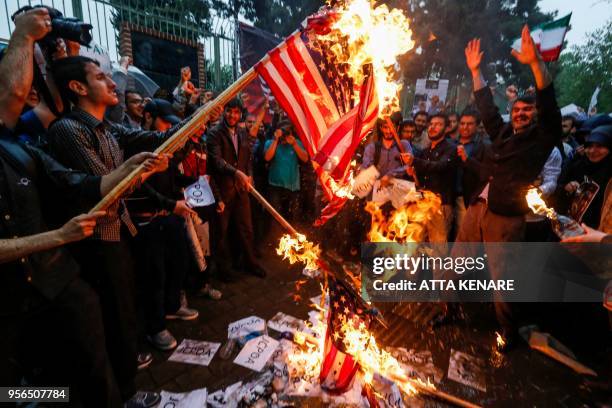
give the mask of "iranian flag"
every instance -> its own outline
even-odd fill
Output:
[[[571,13],[560,19],[537,26],[531,31],[531,35],[542,56],[543,60],[548,62],[557,60],[562,48],[564,39],[569,27]],[[512,47],[519,52],[521,48],[521,38],[519,37],[514,41]]]

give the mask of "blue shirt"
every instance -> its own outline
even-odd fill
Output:
[[[268,182],[270,185],[287,189],[291,191],[299,191],[300,187],[300,178],[298,157],[293,146],[287,143],[281,143],[279,142],[274,156],[270,163],[268,178]],[[273,142],[273,140],[266,140],[264,147],[264,154]],[[296,138],[296,143],[303,149],[302,143]]]
[[[363,161],[361,167],[362,170],[366,169],[372,165],[375,165],[381,177],[388,175],[394,177],[401,177],[406,174],[407,166],[402,165],[400,158],[400,152],[395,142],[392,145],[388,150],[381,141],[381,151],[378,164],[374,164],[375,154],[375,143],[371,141],[365,148]],[[412,153],[412,149],[410,143],[406,140],[401,140],[402,146],[406,153]]]

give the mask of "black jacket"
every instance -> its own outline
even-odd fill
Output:
[[[234,197],[238,192],[234,176],[237,170],[239,170],[248,175],[252,175],[252,158],[249,137],[243,129],[235,128],[238,135],[238,155],[236,152],[227,126],[224,119],[218,125],[211,129],[207,137],[208,153],[208,162],[210,165],[210,172],[219,188],[222,200],[226,203],[231,202]]]
[[[66,215],[65,208],[76,203],[92,205],[100,198],[100,188],[101,176],[90,176],[66,168],[38,149],[17,143],[11,137],[6,129],[0,129],[0,196],[0,239],[29,236],[48,231],[51,215],[55,216],[58,220],[65,223],[66,219],[59,219],[58,215]],[[0,265],[0,315],[24,312],[39,306],[32,301],[44,299],[52,300],[74,279],[78,276],[79,266],[65,249],[61,247],[35,253],[16,261]]]
[[[475,134],[472,142],[474,145],[467,161],[457,160],[461,167],[459,172],[461,193],[466,207],[477,198],[482,189],[482,182],[480,174],[480,163],[476,158],[482,159],[484,156],[484,152],[488,145],[481,134]]]
[[[444,139],[432,149],[431,145],[427,148],[421,151],[414,159],[414,166],[418,180],[421,184],[422,188],[441,195],[442,200],[442,204],[453,204],[455,193],[456,173],[458,161],[455,143]]]
[[[555,96],[554,86],[552,84],[542,90],[538,90],[536,94],[538,117],[537,123],[522,132],[514,134],[510,124],[505,124],[493,99],[490,89],[486,87],[475,92],[476,101],[487,132],[491,138],[491,144],[483,153],[481,158],[473,158],[481,163],[479,169],[481,184],[478,189],[478,195],[489,182],[488,206],[491,211],[499,215],[510,216],[522,215],[529,211],[525,198],[530,185],[540,173],[552,149],[562,136],[561,115]]]

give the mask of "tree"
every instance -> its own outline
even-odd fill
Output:
[[[537,4],[539,0],[464,0],[460,1],[448,0],[410,0],[398,2],[395,6],[405,8],[411,19],[411,27],[416,43],[421,45],[420,53],[412,53],[403,60],[404,77],[411,80],[421,77],[446,78],[456,83],[464,80],[468,74],[464,60],[464,48],[468,41],[475,37],[481,38],[490,80],[502,79],[506,81],[517,82],[524,87],[531,85],[531,77],[521,75],[525,70],[510,56],[510,47],[513,40],[519,37],[523,25],[527,22],[531,27],[554,18],[554,13],[542,13]]]
[[[126,21],[141,26],[196,41],[206,32],[210,31],[211,25],[211,9],[216,6],[216,0],[110,0],[109,2],[116,10],[113,17],[112,22],[116,30],[119,31],[121,22]]]
[[[255,26],[283,37],[288,35],[297,29],[304,18],[318,10],[325,2],[321,0],[234,0],[232,9],[226,9],[225,13],[237,11],[253,22]]]
[[[561,55],[559,73],[555,79],[555,82],[559,97],[559,102],[561,106],[574,103],[586,109],[589,105],[591,97],[596,87],[600,87],[598,102],[598,112],[612,112],[612,19],[601,28],[589,34],[586,44],[575,47]]]

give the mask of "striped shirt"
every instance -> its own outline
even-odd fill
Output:
[[[122,164],[125,158],[142,151],[153,151],[182,126],[182,122],[165,132],[146,131],[137,129],[131,129],[105,121],[101,121],[82,109],[75,108],[71,113],[52,124],[49,130],[48,139],[50,152],[56,159],[66,166],[93,175],[106,175]],[[136,229],[125,206],[123,198],[111,205],[107,210],[107,214],[99,219],[94,230],[93,238],[105,241],[120,241],[121,223],[125,225],[132,235],[136,235]]]

